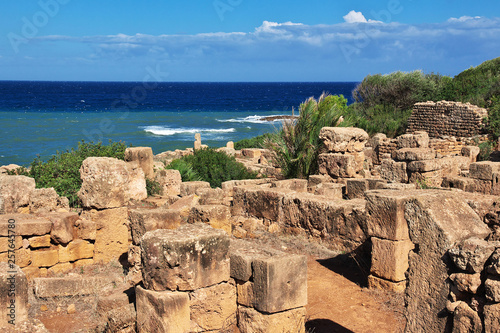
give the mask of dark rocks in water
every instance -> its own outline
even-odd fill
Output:
[[[267,121],[284,120],[293,120],[298,119],[298,116],[290,116],[285,115],[281,116],[271,116],[262,118],[263,121]]]

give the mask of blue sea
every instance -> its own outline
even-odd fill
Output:
[[[192,147],[195,133],[201,133],[202,143],[214,147],[222,147],[229,141],[236,141],[277,130],[280,126],[280,121],[269,122],[263,121],[264,117],[278,115],[292,115],[292,108],[297,116],[299,104],[313,95],[316,99],[324,92],[343,95],[351,102],[351,93],[357,82],[305,83],[182,83],[100,82],[76,82],[0,81],[0,165],[10,164],[29,165],[38,154],[44,161],[58,151],[64,151],[75,147],[80,140],[98,142],[123,141],[134,146],[150,146],[155,154],[165,151]]]

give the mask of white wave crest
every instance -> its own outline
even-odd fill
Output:
[[[223,129],[212,129],[190,128],[172,128],[161,126],[148,126],[144,127],[144,131],[155,135],[164,136],[169,136],[177,134],[187,134],[192,133],[190,134],[201,133],[228,133],[235,132],[235,128]]]
[[[281,121],[281,119],[277,119],[272,121],[267,121],[264,119],[271,117],[275,117],[284,116],[282,115],[270,115],[264,116],[252,115],[254,116],[249,116],[240,118],[226,119],[218,119],[217,121],[221,122],[238,123],[257,123],[261,124],[264,123],[277,122]]]

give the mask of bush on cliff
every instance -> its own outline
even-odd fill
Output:
[[[195,181],[201,181],[202,179],[193,169],[193,168],[190,163],[189,163],[184,159],[177,159],[170,162],[170,164],[165,168],[168,169],[172,169],[177,170],[180,172],[182,181],[184,182]]]
[[[310,175],[316,173],[318,168],[317,158],[322,148],[322,143],[319,137],[320,130],[324,127],[339,125],[342,116],[345,112],[347,105],[347,100],[342,96],[322,94],[318,100],[311,97],[305,102],[301,104],[299,109],[300,113],[298,119],[284,121],[281,130],[266,141],[265,146],[273,152],[275,162],[281,169],[283,175],[287,178],[306,178]],[[348,125],[348,120],[344,120],[341,125],[345,126]]]
[[[219,152],[210,148],[204,149],[196,150],[193,155],[185,156],[178,160],[182,161],[180,162],[173,161],[168,167],[174,169],[179,170],[183,177],[183,171],[178,168],[185,168],[184,164],[188,164],[195,175],[199,176],[199,180],[210,182],[212,188],[220,187],[222,182],[231,180],[254,179],[257,177],[257,173],[248,171],[244,165],[236,161],[234,157],[230,156],[223,152]],[[184,177],[182,181],[186,181]]]
[[[36,188],[48,188],[53,187],[60,196],[64,196],[68,198],[71,207],[79,206],[79,200],[77,193],[81,187],[82,183],[79,170],[83,161],[88,157],[112,157],[123,160],[125,150],[128,146],[122,142],[110,142],[109,145],[104,145],[100,142],[97,143],[80,141],[78,145],[77,149],[72,149],[65,152],[58,152],[45,162],[39,157],[35,158],[30,166],[30,170],[25,170],[24,175],[34,178],[36,183]]]
[[[239,150],[247,148],[263,148],[265,140],[270,138],[271,134],[267,133],[262,135],[261,135],[251,138],[245,139],[235,142],[234,147],[237,150]]]

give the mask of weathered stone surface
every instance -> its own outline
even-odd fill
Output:
[[[271,183],[271,188],[287,189],[292,191],[301,192],[307,192],[308,181],[304,179],[285,179],[287,180],[274,181],[276,182]]]
[[[312,188],[320,184],[326,183],[330,183],[332,180],[332,178],[328,176],[324,175],[310,175],[308,179],[308,188]]]
[[[408,223],[410,238],[417,248],[409,254],[408,286],[406,290],[405,301],[407,305],[405,312],[408,322],[406,332],[418,332],[422,331],[437,332],[443,332],[446,325],[446,319],[437,315],[446,307],[446,302],[449,291],[448,278],[449,261],[446,252],[456,243],[461,240],[473,237],[484,238],[491,232],[460,196],[460,193],[436,190],[426,190],[424,191],[415,191],[414,197],[405,204],[405,217]]]
[[[59,263],[47,269],[47,272],[51,275],[57,275],[65,273],[73,269],[74,267],[75,266],[71,263],[67,262],[65,263]]]
[[[346,186],[342,184],[338,183],[322,183],[318,185],[315,188],[314,194],[318,195],[322,195],[332,200],[342,200],[343,196],[344,190]]]
[[[60,297],[71,296],[98,295],[106,291],[114,288],[114,281],[111,277],[105,276],[82,277],[78,276],[76,277],[72,276],[70,277],[48,278],[34,278],[34,291],[36,296],[40,298]]]
[[[255,301],[254,293],[253,282],[249,281],[242,281],[236,280],[237,294],[237,301],[239,305],[243,305],[249,307],[254,307]]]
[[[403,281],[397,282],[386,280],[369,274],[368,279],[368,288],[371,289],[377,289],[398,293],[403,293],[405,290],[407,285],[407,281]]]
[[[364,197],[364,192],[368,191],[369,189],[369,183],[367,179],[349,179],[347,180],[346,181],[346,194],[349,199],[362,198]]]
[[[21,236],[18,235],[14,237],[14,238],[6,236],[4,237],[0,237],[0,253],[8,252],[8,250],[15,250],[19,249],[24,246],[23,245],[23,240]],[[49,240],[50,242],[50,238],[49,236]]]
[[[409,239],[408,225],[405,216],[405,205],[410,199],[413,192],[406,191],[384,190],[373,190],[365,193],[367,214],[368,214],[367,227],[368,235],[384,239],[396,241]]]
[[[193,290],[217,284],[229,280],[230,269],[229,250],[229,237],[224,231],[215,229],[205,224],[187,224],[175,230],[159,230],[147,232],[141,239],[141,245],[143,272],[143,280],[146,287],[153,290]]]
[[[367,141],[369,136],[363,129],[350,127],[325,127],[320,130],[319,137],[323,142],[329,152],[359,152],[363,150]]]
[[[500,248],[494,251],[490,258],[490,263],[486,268],[487,273],[495,275],[500,276]]]
[[[174,210],[178,210],[183,211],[183,212],[188,214],[191,208],[199,204],[199,197],[195,194],[191,194],[191,195],[183,197],[177,200],[172,204],[168,206],[169,209]]]
[[[19,328],[21,322],[28,320],[28,282],[24,273],[17,265],[0,262],[0,328],[5,326]]]
[[[76,233],[76,238],[78,239],[89,240],[95,240],[96,238],[96,223],[93,221],[88,220],[84,219],[80,219],[74,222],[74,229]]]
[[[320,154],[318,158],[319,168],[319,173],[323,175],[328,175],[333,178],[352,178],[356,177],[356,174],[363,170],[363,164],[364,156],[362,159],[361,157],[363,153],[361,152],[357,157],[353,154],[330,153],[324,154]]]
[[[129,227],[128,209],[124,207],[125,208],[108,209],[100,211],[93,210],[82,213],[82,217],[95,222],[96,224],[96,237],[94,245],[94,261],[96,262],[107,263],[114,260],[118,260],[118,258],[128,251],[129,237]]]
[[[39,319],[31,318],[25,321],[17,323],[16,326],[8,325],[9,326],[0,327],[3,333],[20,333],[18,332],[27,333],[50,333]]]
[[[15,230],[15,235],[28,236],[39,236],[44,235],[50,233],[52,226],[52,222],[46,218],[36,217],[31,215],[21,214],[7,214],[3,215],[0,215],[0,236],[9,236],[9,230]],[[8,228],[10,224],[11,228]]]
[[[37,248],[50,247],[50,242],[51,238],[50,235],[45,235],[43,236],[35,236],[28,239],[29,243],[29,246],[32,248]]]
[[[237,308],[236,289],[233,283],[222,283],[210,287],[198,289],[190,293],[190,308],[192,327],[192,331],[196,332],[217,331],[219,332],[228,331],[236,327],[236,316]]]
[[[500,330],[500,303],[496,303],[498,304],[486,304],[483,311],[484,317],[484,325],[485,333],[498,333]]]
[[[481,284],[481,278],[480,273],[473,274],[459,273],[455,273],[450,275],[450,279],[454,284],[460,291],[475,294],[477,290]]]
[[[401,191],[414,190],[416,189],[416,184],[393,183],[392,183],[381,183],[377,185],[377,189],[384,189]]]
[[[58,251],[59,257],[59,262],[63,263],[66,262],[71,262],[76,261],[82,259],[86,259],[93,258],[94,254],[94,244],[93,244],[81,239],[78,239],[73,241],[66,246],[59,245]]]
[[[250,280],[253,274],[252,267],[252,262],[257,258],[266,258],[274,256],[278,256],[282,254],[282,252],[268,247],[257,246],[253,243],[248,241],[231,239],[230,246],[230,273],[231,277],[237,280],[245,282]]]
[[[496,303],[500,303],[500,277],[494,276],[490,276],[486,279],[485,284],[485,290],[486,298],[491,301]]]
[[[307,305],[307,261],[305,256],[283,254],[280,256],[274,256],[267,258],[257,258],[252,262],[255,300],[254,306],[257,310],[268,313],[275,313]]]
[[[490,181],[493,180],[493,174],[500,172],[500,162],[483,161],[481,162],[476,162],[470,164],[469,174],[471,178],[486,180]]]
[[[379,277],[396,282],[402,281],[406,279],[405,274],[408,268],[408,253],[414,248],[414,244],[410,240],[394,241],[382,239],[376,237],[372,237],[372,252],[371,273]]]
[[[147,198],[146,183],[144,173],[137,163],[129,163],[112,158],[102,157],[90,157],[83,161],[80,173],[83,183],[78,195],[81,200],[84,207],[101,209],[121,207],[131,200],[142,200]]]
[[[160,292],[147,290],[140,286],[136,286],[137,329],[139,333],[151,333],[174,332],[184,333],[190,331],[190,318],[189,297],[189,293],[164,291]]]
[[[233,215],[247,215],[259,218],[264,218],[273,221],[279,221],[281,216],[281,203],[285,194],[288,193],[292,193],[292,191],[284,189],[272,189],[255,186],[240,186],[233,189]]]
[[[397,149],[407,148],[428,148],[429,144],[429,136],[427,132],[422,131],[418,131],[412,134],[404,134],[396,138]]]
[[[106,313],[107,320],[107,324],[106,328],[108,332],[133,333],[137,332],[136,327],[136,322],[137,314],[135,309],[134,304],[128,304],[119,308],[113,309]]]
[[[202,205],[220,205],[225,204],[227,203],[226,198],[226,192],[223,190],[219,188],[214,189],[210,188],[201,188],[196,191],[196,195],[199,196],[199,204]]]
[[[192,207],[188,218],[188,223],[205,223],[216,229],[220,229],[225,231],[229,235],[231,235],[232,228],[231,221],[231,213],[229,207],[222,205],[201,205],[199,206]]]
[[[272,179],[263,178],[261,179],[239,180],[235,180],[223,182],[221,185],[222,190],[226,193],[226,196],[231,197],[233,196],[233,188],[236,186],[247,186],[251,185],[255,186],[269,183]]]
[[[463,148],[462,146],[461,152],[462,156],[468,157],[470,158],[470,162],[473,163],[477,161],[477,156],[478,156],[480,152],[480,148],[477,146],[464,146]]]
[[[180,193],[181,197],[183,197],[196,194],[196,191],[201,188],[210,188],[210,183],[202,181],[193,181],[189,182],[182,182],[180,186]]]
[[[445,188],[454,188],[462,190],[468,192],[476,192],[486,194],[490,194],[492,190],[492,182],[484,180],[466,177],[454,176],[456,177],[445,177],[443,178],[441,186]]]
[[[68,198],[64,197],[60,197],[53,188],[39,188],[41,189],[36,189],[31,193],[30,197],[29,210],[31,214],[40,213],[54,212],[62,209],[69,210],[69,202]]]
[[[104,314],[109,311],[115,309],[120,308],[129,304],[131,296],[135,295],[135,289],[130,288],[130,289],[121,288],[118,290],[113,290],[113,292],[103,295],[99,295],[99,298],[97,302],[97,312],[100,314]]]
[[[52,241],[56,244],[66,244],[73,240],[74,229],[74,225],[77,220],[79,220],[79,215],[76,213],[51,213],[44,216],[52,221],[52,228],[50,233]]]
[[[53,249],[55,250],[50,249],[52,250],[44,250],[32,251],[31,254],[32,261],[32,265],[36,267],[49,267],[53,266],[59,262],[58,251],[59,250]]]
[[[290,333],[305,333],[305,323],[306,311],[304,307],[273,314],[268,314],[262,313],[252,308],[242,306],[238,306],[238,327],[241,333],[273,333],[277,332]]]
[[[152,148],[148,147],[130,147],[125,150],[124,159],[127,162],[137,162],[143,171],[145,176],[150,179],[154,179],[154,165]]]
[[[439,170],[443,170],[442,176],[458,176],[460,170],[468,170],[470,167],[470,163],[468,157],[458,156],[453,156],[451,157],[447,157],[436,159],[420,161],[415,161],[408,163],[407,169],[411,172],[417,172],[421,173],[434,171]]]
[[[182,179],[179,171],[171,169],[163,169],[156,172],[155,179],[160,185],[162,190],[162,195],[181,195],[181,189]]]
[[[133,243],[138,246],[141,238],[146,232],[159,229],[177,229],[181,224],[181,216],[178,210],[159,208],[154,209],[135,209],[130,211],[129,216]]]
[[[35,181],[33,178],[24,176],[13,176],[0,174],[0,197],[3,204],[3,213],[6,214],[17,213],[17,210],[21,207],[28,206],[30,201],[30,195],[35,189]]]
[[[453,333],[481,333],[483,328],[481,320],[477,312],[472,309],[464,302],[460,302],[455,309],[453,316]]]
[[[29,249],[19,248],[21,249],[16,250],[15,253],[15,262],[19,267],[24,268],[31,264],[32,260],[31,254],[31,250]],[[4,253],[0,253],[0,262],[8,262],[9,260],[9,252],[2,252]]]
[[[407,166],[407,162],[398,162],[388,159],[384,159],[381,163],[380,172],[380,176],[385,180],[389,182],[400,183],[407,183],[408,181]]]
[[[436,152],[434,149],[426,148],[403,148],[401,149],[395,150],[392,154],[393,159],[400,161],[411,161],[430,160],[436,158]]]
[[[459,269],[473,273],[480,273],[483,269],[486,262],[495,250],[495,247],[500,245],[498,242],[488,242],[480,238],[470,238],[459,243],[448,251],[448,253],[454,263]]]

